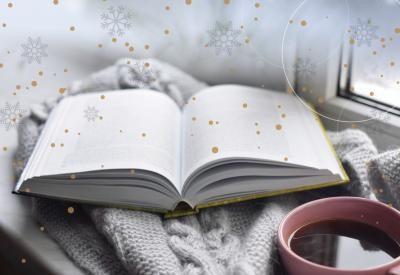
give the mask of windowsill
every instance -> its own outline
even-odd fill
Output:
[[[384,115],[388,117],[383,121],[375,119],[373,123],[369,122],[358,122],[354,123],[348,122],[338,122],[330,119],[322,118],[326,128],[332,131],[336,131],[348,128],[357,128],[366,131],[371,137],[379,148],[383,150],[396,146],[400,146],[400,116],[389,114]],[[321,113],[332,118],[344,121],[362,121],[371,118],[371,113],[374,108],[345,98],[338,97],[334,97],[326,101],[324,105],[318,108]]]

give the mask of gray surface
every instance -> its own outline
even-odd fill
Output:
[[[11,193],[14,184],[14,180],[12,170],[12,157],[16,144],[16,138],[11,135],[5,140],[2,138],[2,144],[11,144],[5,152],[1,147],[0,156],[0,226],[0,230],[6,234],[0,237],[10,239],[16,240],[18,244],[22,247],[24,253],[19,253],[21,258],[25,258],[27,263],[31,261],[34,257],[38,260],[42,261],[50,270],[57,274],[83,274],[69,259],[58,246],[55,242],[48,237],[45,232],[40,231],[41,225],[36,222],[31,214],[31,199],[26,197],[18,196]],[[8,246],[0,245],[0,254],[9,254],[13,251],[8,251]],[[22,259],[16,259],[19,264]],[[30,266],[26,264],[26,270]]]

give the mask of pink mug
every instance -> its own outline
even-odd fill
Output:
[[[299,256],[291,250],[289,245],[290,239],[297,230],[306,225],[326,220],[348,220],[358,222],[372,226],[384,232],[400,245],[400,212],[382,203],[362,198],[352,197],[335,197],[312,201],[300,206],[291,211],[280,224],[278,232],[278,240],[279,252],[284,265],[289,274],[294,275],[308,275],[312,274],[325,275],[400,275],[400,256],[387,263],[370,268],[355,270],[351,269],[343,269],[320,265],[307,260]]]

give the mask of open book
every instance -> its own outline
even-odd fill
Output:
[[[110,205],[165,212],[171,216],[196,211],[201,208],[265,196],[326,186],[347,182],[348,178],[334,152],[317,117],[293,96],[284,93],[236,85],[222,85],[205,89],[192,97],[182,109],[164,93],[148,90],[129,90],[72,96],[63,99],[52,112],[16,187],[14,192],[60,199]]]

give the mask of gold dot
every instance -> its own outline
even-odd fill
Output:
[[[288,161],[288,157],[284,157],[284,161]]]
[[[325,100],[323,96],[319,96],[317,100],[319,101],[317,102],[321,104],[324,103]]]
[[[250,41],[250,39],[248,38],[247,39],[246,37],[245,42],[247,45]]]
[[[276,124],[275,126],[276,130],[281,130],[282,129],[282,125],[280,124]]]
[[[354,38],[350,38],[349,42],[352,46],[353,45],[355,44],[355,39]]]
[[[147,50],[151,47],[147,44],[145,44],[144,47],[145,50]]]
[[[394,66],[395,64],[396,63],[392,61],[391,63],[390,61],[390,66]]]
[[[70,31],[75,31],[75,26],[70,26],[69,30],[70,28]]]
[[[230,0],[224,0],[224,4],[226,5],[230,4]]]
[[[59,88],[58,92],[61,94],[64,94],[66,90],[66,88]]]
[[[186,5],[191,5],[192,4],[192,0],[185,0]]]
[[[258,3],[255,3],[255,8],[259,8],[261,6],[260,3],[256,2]]]
[[[24,192],[30,193],[31,191],[32,190],[28,187],[24,189]]]
[[[8,5],[9,8],[12,8],[13,7],[13,3],[9,2]]]
[[[247,108],[248,106],[248,104],[247,103],[243,103],[242,106],[243,108]]]
[[[64,73],[67,73],[68,71],[68,69],[66,68],[64,68]]]
[[[31,85],[34,87],[38,86],[37,85],[37,81],[33,80],[32,82],[31,80]]]
[[[256,132],[257,135],[260,135],[260,131],[258,129]]]
[[[165,10],[169,11],[170,10],[170,6],[166,5],[168,6],[165,6]]]
[[[115,43],[117,42],[117,39],[116,38],[112,38],[112,42]]]
[[[100,97],[103,101],[105,99],[105,95],[101,95]]]
[[[8,149],[5,145],[3,148],[3,151],[7,151]]]
[[[369,94],[370,96],[374,96],[374,92],[372,90]]]
[[[150,67],[150,63],[149,62],[145,62],[144,65],[146,68]]]
[[[21,258],[21,263],[24,264],[26,263],[26,259],[25,258]]]
[[[192,121],[196,121],[196,117],[192,117]]]
[[[64,147],[64,143],[61,143],[60,146],[63,147]]]
[[[283,112],[281,115],[282,118],[285,118],[286,116],[285,112],[284,114]]]
[[[73,214],[75,211],[74,207],[68,207],[67,210],[68,214]]]
[[[304,26],[303,27],[307,25],[307,21],[305,20],[301,20],[300,24],[302,25],[300,26]]]
[[[293,20],[289,20],[289,24],[292,24],[293,22]]]
[[[4,66],[4,64],[0,63],[0,68],[3,68]]]
[[[44,226],[40,226],[40,231],[44,232],[43,231],[45,230]]]
[[[348,68],[348,64],[344,64],[343,66],[344,68]]]
[[[213,123],[213,120],[209,120],[208,124],[211,125],[213,125],[214,121]]]
[[[75,174],[71,174],[70,177],[71,180],[75,180],[76,179],[76,175]]]
[[[57,0],[53,0],[53,4],[56,5],[60,4],[59,3],[59,1]]]
[[[129,49],[130,52],[133,52],[134,51],[134,47],[132,46],[130,46]]]
[[[396,27],[395,29],[395,33],[398,33],[396,34],[400,33],[400,27]]]
[[[51,143],[51,147],[54,148],[55,148],[55,143]]]
[[[130,45],[129,42],[125,42],[125,46],[128,47]]]
[[[167,29],[165,29],[164,32],[165,35],[167,35],[171,32]]]
[[[98,44],[98,46],[97,44],[98,48],[102,48],[102,44]]]
[[[142,137],[146,137],[146,133],[142,133]]]
[[[218,147],[214,146],[215,147],[212,147],[211,151],[213,151],[211,152],[215,154],[218,153],[219,150]]]

